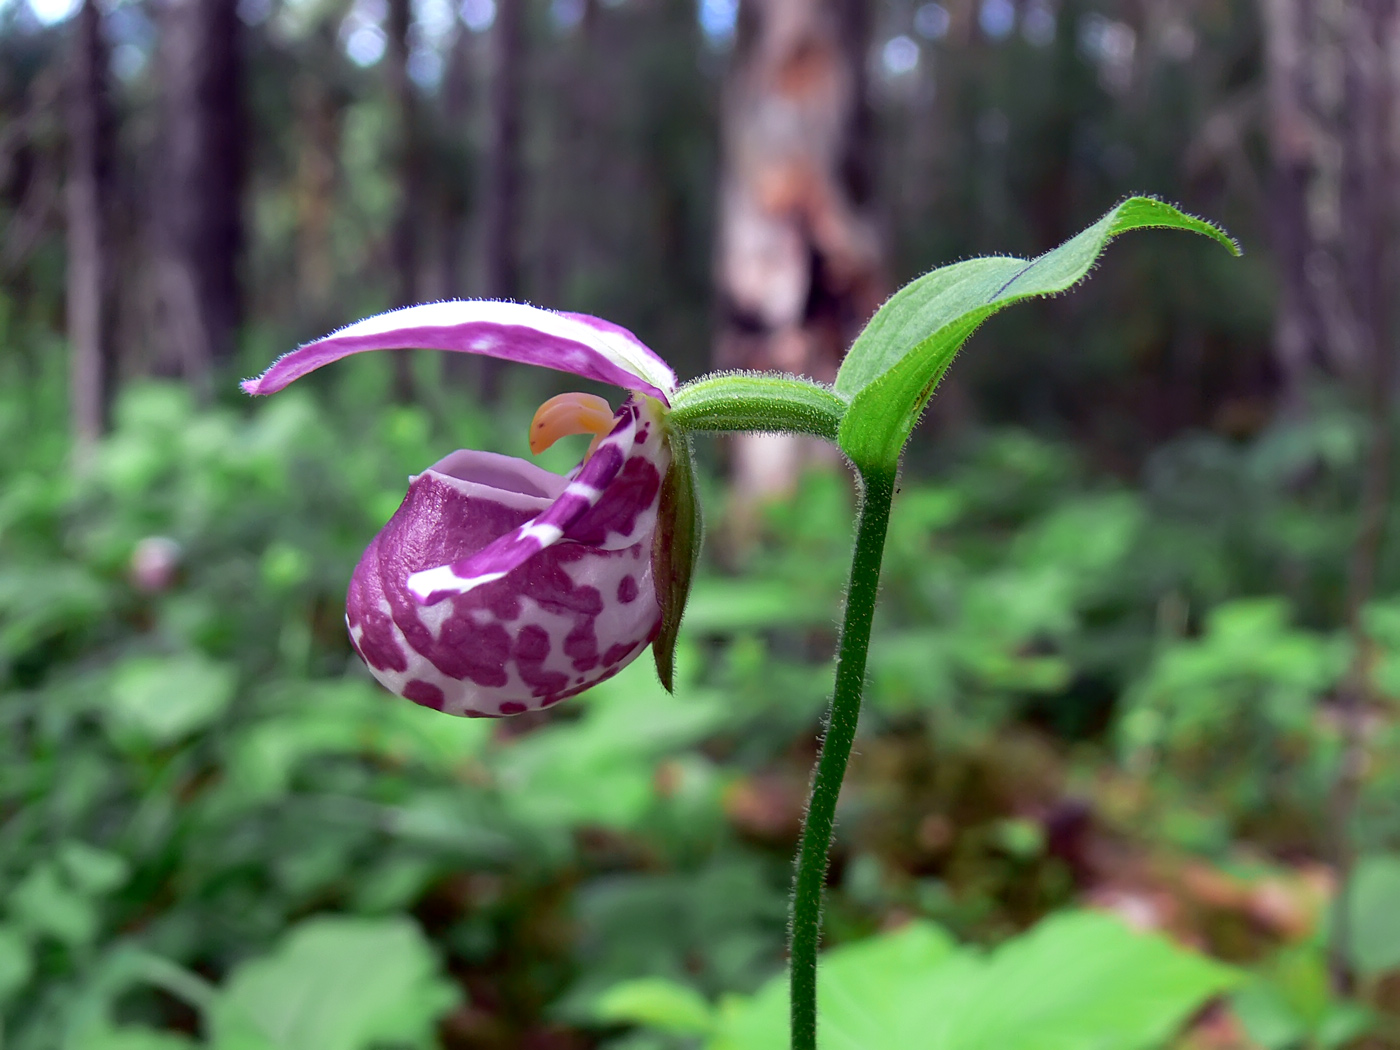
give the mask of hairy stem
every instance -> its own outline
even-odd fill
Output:
[[[834,693],[820,756],[813,781],[794,882],[790,929],[791,1050],[816,1050],[817,958],[820,939],[822,897],[837,801],[857,727],[882,558],[895,483],[894,470],[861,472],[863,491],[837,662]]]
[[[829,389],[804,378],[776,373],[730,372],[703,377],[682,386],[673,398],[668,419],[671,425],[683,431],[740,432],[779,432],[808,434],[835,441],[847,403]]]

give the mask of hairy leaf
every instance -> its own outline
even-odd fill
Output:
[[[835,382],[835,393],[852,401],[840,427],[839,444],[855,463],[865,468],[895,464],[911,430],[957,351],[983,321],[1006,306],[1027,298],[1052,295],[1070,289],[1087,275],[1107,243],[1118,234],[1137,228],[1160,227],[1188,230],[1210,236],[1238,255],[1238,246],[1218,227],[1151,198],[1135,197],[1122,202],[1091,227],[1034,261],[1011,257],[976,258],[938,269],[906,285],[881,307],[851,347]]]

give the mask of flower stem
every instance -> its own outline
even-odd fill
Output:
[[[822,898],[838,797],[857,727],[882,558],[895,484],[895,470],[861,470],[863,491],[836,669],[834,694],[820,756],[813,781],[794,882],[790,932],[791,1050],[816,1050],[816,986]]]
[[[704,377],[683,385],[673,397],[668,418],[670,425],[684,431],[738,432],[779,432],[807,434],[835,441],[848,403],[828,388],[801,377],[775,373],[727,372]]]

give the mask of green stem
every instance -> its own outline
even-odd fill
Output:
[[[825,736],[812,787],[795,875],[790,934],[791,1022],[791,1050],[816,1050],[817,960],[820,937],[822,895],[838,797],[857,728],[880,570],[895,484],[894,469],[862,471],[863,492],[836,669],[834,693]]]
[[[848,404],[828,388],[803,378],[775,373],[732,372],[709,375],[686,384],[674,395],[668,416],[668,424],[683,431],[733,432],[738,431],[784,432],[808,434],[834,441]]]

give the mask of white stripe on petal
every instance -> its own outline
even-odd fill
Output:
[[[502,578],[506,573],[502,572],[490,573],[470,578],[462,578],[453,573],[450,566],[440,566],[410,575],[407,582],[408,589],[421,602],[426,603],[432,594],[465,594],[478,587]]]

